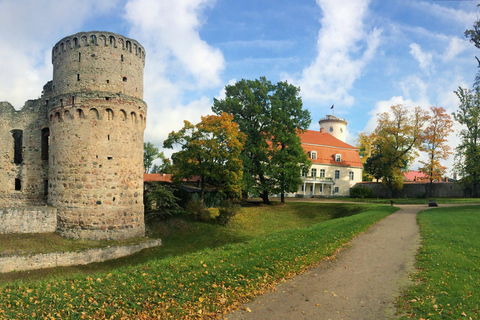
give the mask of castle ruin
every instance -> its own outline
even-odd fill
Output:
[[[53,79],[46,84],[39,99],[27,101],[22,109],[17,111],[9,102],[0,102],[0,225],[13,212],[18,215],[43,207],[56,213],[55,230],[68,238],[103,239],[120,239],[141,236],[145,233],[143,205],[143,133],[145,128],[147,107],[143,100],[143,72],[145,61],[145,50],[138,42],[114,33],[93,31],[79,33],[63,38],[52,49]],[[16,215],[13,220],[30,220]],[[9,231],[0,229],[1,234]]]

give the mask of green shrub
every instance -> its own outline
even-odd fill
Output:
[[[370,189],[366,187],[359,186],[355,186],[350,189],[350,197],[355,198],[372,198],[373,196],[373,191]]]
[[[211,219],[211,214],[209,210],[205,207],[204,202],[200,199],[196,197],[192,197],[188,202],[185,209],[187,213],[188,214],[192,216],[197,221],[207,221]]]
[[[226,226],[232,217],[233,217],[239,212],[240,206],[235,201],[231,200],[223,200],[218,210],[219,213],[216,219],[217,224],[224,226]]]
[[[158,219],[165,219],[181,211],[183,209],[179,206],[178,202],[180,199],[174,196],[173,189],[169,186],[156,183],[155,184],[151,184],[149,190],[145,192],[144,196],[144,200],[145,216],[147,220]]]

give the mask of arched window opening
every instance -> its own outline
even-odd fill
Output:
[[[41,134],[42,138],[41,143],[41,160],[48,160],[49,150],[49,141],[50,137],[49,128],[43,128]]]
[[[109,39],[110,45],[116,47],[116,43],[115,38],[114,36],[110,36]]]
[[[78,38],[74,37],[76,38],[73,38],[74,47],[78,47],[79,45]]]
[[[132,52],[132,45],[130,41],[126,41],[126,49],[128,52]]]
[[[95,35],[91,35],[91,43],[95,45],[97,45],[97,37]]]
[[[82,109],[78,109],[76,110],[77,116],[79,119],[83,119],[85,118],[84,113]]]
[[[106,108],[107,118],[109,120],[113,120],[114,118],[114,114],[112,109],[108,108],[107,110]]]
[[[98,120],[99,118],[99,113],[97,109],[93,108],[89,110],[89,118],[91,119]]]
[[[60,45],[60,53],[61,53],[66,50],[64,48],[64,43],[62,42]]]
[[[72,119],[72,117],[69,111],[67,109],[64,114],[64,120],[65,120],[67,121]]]
[[[21,130],[12,130],[12,134],[14,142],[14,163],[17,164],[21,164],[23,161],[23,131]]]
[[[135,112],[132,112],[131,115],[131,122],[133,123],[137,123],[137,118]]]
[[[62,119],[61,120],[61,116],[60,112],[56,112],[54,117],[55,119],[56,120],[60,122]]]
[[[121,121],[126,121],[127,116],[126,112],[122,109],[121,111],[120,109],[120,117]]]

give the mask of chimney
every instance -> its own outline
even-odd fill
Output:
[[[321,134],[322,133],[324,132],[324,128],[322,126],[320,129]]]

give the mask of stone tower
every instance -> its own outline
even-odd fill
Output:
[[[346,130],[347,122],[345,119],[339,118],[333,115],[327,115],[326,117],[319,120],[320,130],[325,130],[323,131],[329,133],[332,135],[336,138],[344,142],[345,142],[346,138]]]
[[[48,136],[48,180],[44,183],[48,185],[47,203],[57,208],[57,232],[66,237],[93,239],[120,239],[144,235],[143,190],[143,133],[145,128],[147,107],[143,100],[143,72],[145,60],[145,49],[136,41],[114,33],[93,31],[79,33],[63,38],[52,49],[53,79],[43,90],[50,93],[45,101],[47,111],[48,127],[41,130],[44,136]]]

